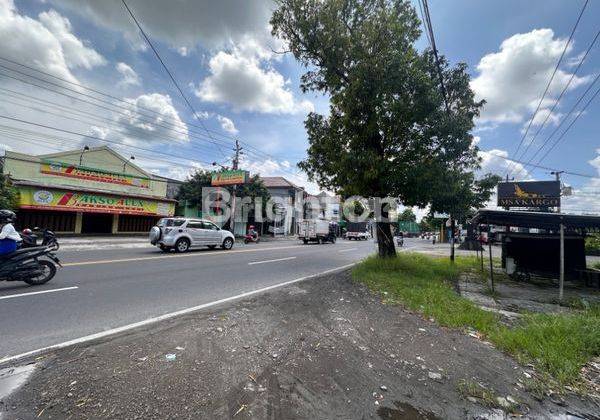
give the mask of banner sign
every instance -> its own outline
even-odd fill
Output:
[[[174,202],[164,202],[139,198],[108,195],[93,193],[77,192],[62,190],[50,190],[27,187],[28,188],[20,188],[20,208],[55,210],[98,213],[108,213],[159,216],[174,216]]]
[[[211,184],[213,186],[220,186],[229,185],[244,184],[248,182],[249,175],[248,171],[240,170],[224,170],[226,171],[214,172],[212,173]]]
[[[147,178],[133,176],[120,173],[112,172],[66,164],[58,162],[44,161],[40,164],[40,173],[73,178],[83,179],[91,181],[133,186],[143,188],[150,188],[150,180]]]
[[[500,207],[555,207],[560,206],[560,181],[529,181],[527,182],[503,182],[498,184],[498,194],[497,205]]]

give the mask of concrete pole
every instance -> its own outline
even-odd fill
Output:
[[[561,221],[560,228],[560,266],[559,289],[559,301],[563,301],[564,287],[564,276],[565,272],[564,255],[565,248],[564,243],[564,225]]]

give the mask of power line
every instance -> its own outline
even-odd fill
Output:
[[[572,121],[563,132],[555,141],[548,151],[538,160],[538,163],[542,161],[557,145],[560,141],[566,134],[584,112],[587,108],[600,92],[600,87],[590,98],[586,104],[583,107]]]
[[[549,81],[548,82],[533,114],[530,119],[527,127],[520,141],[514,154],[516,158],[522,145],[540,108],[560,65],[565,54],[570,44],[577,27],[586,8],[589,1],[590,0],[586,0],[580,12],[573,28],[558,61],[555,66]],[[507,175],[510,175],[511,170]]]
[[[69,134],[76,135],[87,138],[107,143],[119,145],[146,151],[151,153],[163,155],[194,162],[210,165],[212,163],[195,159],[191,159],[188,157],[165,152],[159,152],[155,150],[145,148],[138,146],[128,145],[118,141],[106,139],[103,139],[99,137],[63,129],[43,124],[12,117],[4,115],[0,115],[0,118],[29,125],[61,132]]]
[[[579,61],[577,66],[571,75],[567,83],[554,103],[552,107],[547,114],[544,120],[531,140],[528,142],[527,146],[521,155],[521,158],[524,159],[529,149],[532,145],[534,141],[542,130],[552,114],[552,113],[559,103],[564,94],[567,90],[571,84],[580,68],[600,35],[600,31],[598,31],[582,57]],[[543,148],[544,144],[540,147]]]
[[[444,83],[443,74],[441,67],[437,49],[432,25],[427,0],[421,0],[423,3],[423,7],[425,15],[426,28],[429,34],[429,39],[432,49],[434,56],[441,89],[445,106],[446,111],[450,117],[450,108],[448,102],[447,93],[446,88]]]
[[[126,9],[141,33],[143,37],[152,50],[164,69],[175,86],[195,117],[205,129],[208,136],[212,139],[212,135],[210,133],[206,128],[195,109],[182,90],[169,69],[154,46],[136,18],[132,11],[127,4],[125,0],[121,0],[123,5]],[[223,151],[218,145],[217,147],[224,157],[226,156]]]
[[[187,127],[184,123],[174,123],[167,121],[174,118],[162,114],[156,111],[136,105],[134,107],[147,111],[167,120],[164,124],[160,124],[155,121],[153,116],[144,113],[130,108],[134,104],[115,97],[109,94],[105,94],[97,90],[75,83],[75,85],[99,93],[123,103],[128,106],[116,104],[79,91],[32,75],[0,64],[0,68],[13,72],[76,94],[118,108],[117,110],[108,107],[67,93],[14,76],[4,73],[0,73],[0,75],[38,88],[43,89],[68,98],[83,102],[96,107],[125,116],[129,118],[133,115],[137,116],[145,123],[162,127],[184,134],[188,135],[192,138],[207,141],[197,136],[207,136]],[[249,150],[249,153],[260,159],[264,159],[264,155],[271,159],[277,158],[247,143],[245,143],[248,148],[256,150],[256,152]],[[32,68],[31,69],[48,76],[63,80],[67,83],[71,82]],[[34,97],[7,89],[5,89],[13,93],[30,98]],[[69,108],[64,105],[53,103],[62,108]],[[282,171],[295,175],[298,174],[282,169]],[[215,139],[225,145],[228,144],[222,140]],[[199,127],[194,124],[187,124],[188,126]],[[34,98],[35,100],[42,101],[42,99]],[[182,128],[178,130],[171,127]],[[212,143],[217,144],[213,141],[207,140]]]
[[[511,158],[488,151],[482,151],[482,152],[502,159],[512,163],[518,163],[523,165],[527,163],[526,162],[519,160]],[[594,179],[600,179],[600,177],[588,174],[575,172],[571,171],[563,171],[563,173],[574,176],[589,178]],[[558,169],[545,166],[529,164],[531,166],[535,168],[542,169],[548,171],[559,171]]]

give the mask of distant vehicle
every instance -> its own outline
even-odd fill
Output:
[[[367,240],[371,237],[367,229],[367,222],[348,222],[347,226],[347,230],[345,235],[346,239],[350,240],[354,239],[355,240]]]
[[[59,244],[55,234],[51,231],[47,229],[42,230],[36,226],[33,230],[27,228],[23,230],[20,234],[22,238],[22,247],[25,248],[30,247],[34,247],[38,246],[37,242],[39,237],[39,233],[42,232],[42,241],[41,246],[48,246],[52,247],[55,252],[59,249]]]
[[[317,242],[320,244],[326,242],[336,243],[335,227],[328,221],[323,219],[306,219],[298,222],[298,237],[305,245],[309,242]]]
[[[208,220],[183,218],[163,218],[150,230],[149,237],[151,244],[157,246],[164,252],[168,252],[173,249],[179,253],[188,251],[191,247],[206,246],[211,249],[221,246],[225,250],[230,250],[234,244],[234,235],[230,232],[220,228],[212,222]]]

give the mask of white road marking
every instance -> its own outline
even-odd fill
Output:
[[[359,248],[346,248],[348,249],[343,249],[338,251],[339,253],[343,252],[354,251],[352,250],[356,250]]]
[[[172,318],[182,315],[187,314],[228,302],[258,294],[323,275],[345,270],[359,263],[355,262],[327,270],[316,274],[306,276],[258,289],[236,295],[211,302],[188,308],[173,312],[134,323],[89,335],[57,344],[45,347],[0,359],[0,365],[8,362],[12,362],[23,358],[39,354],[46,351],[59,349],[112,335]]]
[[[52,289],[39,291],[26,293],[15,294],[3,296],[0,296],[0,300],[27,296],[56,292],[70,290],[74,289],[78,289],[78,286],[72,286],[70,287],[60,288],[56,289]]]
[[[217,255],[222,255],[224,256],[237,253],[258,252],[262,251],[275,250],[299,248],[304,248],[304,245],[292,245],[294,246],[275,247],[271,247],[251,249],[234,250],[226,251],[221,250],[217,251],[191,252],[182,254],[168,255],[161,255],[145,257],[136,257],[117,259],[75,262],[62,264],[63,267],[79,266],[117,263],[138,261],[153,260],[169,258],[184,258]]]
[[[294,256],[292,257],[288,257],[275,259],[259,261],[252,262],[248,263],[248,265],[252,265],[268,263],[282,261],[295,259],[298,257]]]

